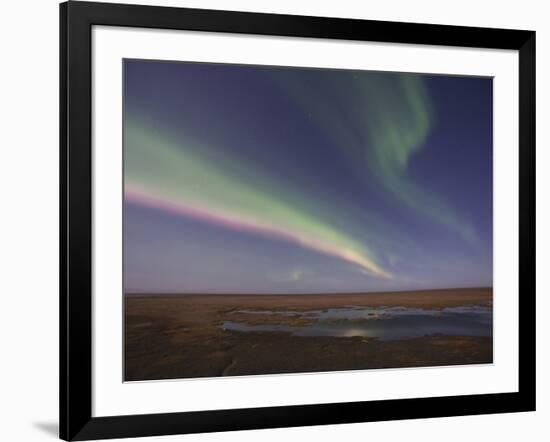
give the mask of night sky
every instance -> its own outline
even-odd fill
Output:
[[[440,288],[492,286],[492,79],[484,78],[278,67],[124,60],[124,276],[126,293],[334,293]]]

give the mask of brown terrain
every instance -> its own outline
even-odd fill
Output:
[[[319,336],[297,336],[281,331],[236,331],[223,329],[224,321],[234,321],[250,325],[272,324],[304,327],[316,320],[302,315],[286,316],[277,312],[301,312],[351,306],[362,307],[409,307],[431,309],[464,306],[492,306],[492,288],[454,289],[407,292],[356,294],[296,295],[126,295],[125,300],[125,381],[182,378],[206,377],[389,368],[492,363],[492,336],[476,336],[432,335],[409,339],[382,341],[376,338]],[[275,314],[261,314],[260,311],[271,311]],[[246,309],[253,313],[238,313]]]

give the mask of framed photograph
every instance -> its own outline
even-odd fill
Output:
[[[523,411],[535,410],[535,32],[528,31],[67,1],[60,6],[60,239],[60,437],[66,441]]]

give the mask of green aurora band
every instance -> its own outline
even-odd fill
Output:
[[[420,216],[426,217],[456,233],[471,245],[476,244],[476,235],[472,225],[462,217],[437,194],[415,182],[408,170],[414,155],[422,151],[434,123],[429,97],[421,75],[392,73],[331,71],[318,72],[314,80],[306,82],[297,70],[278,71],[271,79],[289,98],[311,116],[312,123],[330,137],[334,145],[350,154],[357,169],[357,174],[366,178],[375,178],[385,191],[393,197],[394,201],[412,209]],[[341,77],[347,74],[347,82]]]
[[[291,202],[275,192],[265,177],[260,180],[225,159],[221,163],[208,157],[209,148],[190,139],[184,140],[168,135],[167,130],[159,130],[137,118],[126,114],[124,137],[124,162],[125,196],[126,200],[151,207],[207,221],[233,229],[283,239],[314,251],[338,258],[357,265],[371,275],[384,278],[393,278],[392,274],[376,261],[373,252],[347,233],[320,219],[303,205],[296,204],[296,196]]]

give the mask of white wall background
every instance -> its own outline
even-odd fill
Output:
[[[58,375],[58,133],[58,9],[56,0],[29,0],[22,2],[3,2],[1,8],[0,44],[2,59],[0,77],[0,255],[0,441],[38,441],[53,440],[57,437]],[[550,208],[548,194],[550,186],[549,158],[550,129],[547,123],[550,117],[550,11],[546,2],[538,0],[507,1],[467,0],[448,2],[437,0],[386,0],[382,2],[305,0],[275,0],[261,2],[250,0],[203,0],[157,1],[141,3],[236,10],[497,27],[533,29],[537,31],[537,93],[538,195],[537,199],[538,271],[537,293],[538,311],[538,412],[529,413],[330,426],[151,438],[145,440],[201,442],[220,441],[340,440],[355,441],[373,440],[446,441],[482,440],[515,441],[527,438],[532,441],[548,440],[550,412],[549,386],[550,354],[548,341],[550,326],[542,314],[550,308],[549,243]]]

